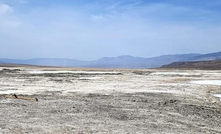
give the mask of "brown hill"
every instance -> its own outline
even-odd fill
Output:
[[[166,65],[165,65],[160,68],[168,68],[183,69],[196,69],[211,70],[221,70],[221,60],[214,60],[212,61],[199,61],[183,62],[176,62]]]

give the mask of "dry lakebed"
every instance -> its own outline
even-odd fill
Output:
[[[190,134],[203,133],[216,134],[221,133],[221,71],[203,70],[183,70],[161,69],[128,70],[114,69],[83,69],[38,67],[28,66],[30,67],[21,66],[19,67],[0,67],[0,134],[17,134],[28,133],[51,134],[125,134]],[[31,98],[37,98],[38,101],[27,100],[16,98],[6,98],[5,95],[13,95]]]

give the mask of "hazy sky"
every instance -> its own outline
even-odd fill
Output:
[[[26,59],[33,58],[69,58],[85,60],[94,60],[103,57],[125,55],[129,55],[143,57],[149,57],[167,54],[198,53],[205,53],[221,51],[221,0],[0,0],[0,58],[22,58]]]

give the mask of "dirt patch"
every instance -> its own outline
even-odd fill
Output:
[[[106,133],[128,133],[144,133],[148,132],[155,133],[163,132],[168,133],[203,133],[207,132],[214,133],[221,133],[220,129],[221,125],[221,112],[218,107],[214,107],[209,104],[204,104],[193,98],[182,98],[169,94],[140,93],[132,94],[128,94],[120,93],[108,95],[96,94],[85,94],[73,93],[63,97],[59,92],[54,92],[50,95],[34,95],[28,97],[36,97],[40,98],[38,102],[33,102],[22,100],[6,99],[2,97],[0,98],[1,128],[8,131],[10,133],[54,133],[55,131],[72,133],[77,132],[88,133],[86,132],[95,133],[101,132]]]

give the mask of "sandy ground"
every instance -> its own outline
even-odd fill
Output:
[[[220,84],[221,78],[221,71],[185,70],[159,70],[155,69],[145,70],[109,70],[83,69],[49,68],[21,67],[17,68],[0,68],[0,133],[11,133],[15,134],[28,133],[39,133],[43,134],[56,133],[99,134],[116,134],[120,133],[125,134],[140,134],[157,133],[161,134],[196,133],[221,133],[221,102],[218,97],[221,92],[221,88]],[[15,94],[27,97],[33,97],[38,98],[38,102],[33,101],[4,98],[8,94]],[[216,98],[212,94],[218,94]]]

